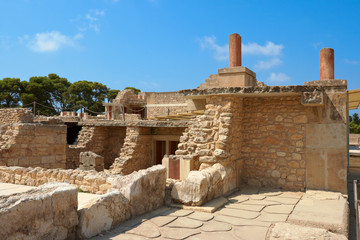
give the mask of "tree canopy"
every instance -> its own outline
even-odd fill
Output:
[[[36,113],[40,112],[43,115],[50,115],[59,114],[61,110],[65,111],[79,110],[81,106],[90,114],[95,115],[104,111],[103,101],[111,102],[115,98],[119,91],[120,90],[111,89],[102,83],[83,80],[72,83],[65,78],[61,77],[54,73],[51,73],[46,76],[35,76],[30,78],[29,81],[22,81],[18,78],[6,78],[0,79],[0,108],[19,107],[23,106],[28,107],[34,111],[32,103],[36,101]],[[133,89],[136,94],[141,90],[133,87],[127,87],[127,89]]]
[[[353,116],[349,116],[349,127],[350,133],[359,134],[360,134],[360,122],[359,115],[356,113],[354,113]]]

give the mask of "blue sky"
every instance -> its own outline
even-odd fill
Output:
[[[112,89],[122,89],[128,86],[138,87],[143,91],[176,91],[182,89],[196,88],[211,74],[217,73],[217,69],[228,66],[228,35],[236,32],[242,36],[243,50],[242,65],[256,72],[258,80],[270,85],[299,85],[305,82],[319,79],[318,53],[322,47],[330,47],[335,49],[335,78],[348,80],[349,89],[360,89],[360,1],[337,1],[327,0],[305,1],[288,1],[196,0],[29,0],[0,0],[0,78],[9,77],[18,77],[26,81],[32,76],[43,76],[49,73],[55,73],[73,82],[80,80],[97,81],[105,84]]]

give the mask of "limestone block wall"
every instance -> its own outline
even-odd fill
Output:
[[[114,161],[114,160],[119,154],[124,142],[126,132],[126,128],[124,127],[87,126],[83,126],[80,132],[77,140],[77,144],[67,146],[66,157],[67,159],[66,168],[71,168],[73,169],[79,167],[79,157],[81,152],[91,151],[103,157],[104,157],[104,165],[105,169],[108,169]]]
[[[75,239],[76,235],[76,227],[78,223],[77,206],[77,189],[69,184],[57,183],[51,183],[21,194],[15,194],[8,196],[0,196],[0,239],[60,239]]]
[[[348,163],[347,159],[348,153],[347,142],[348,142],[346,102],[347,97],[346,92],[346,81],[337,80],[323,81],[313,81],[307,84],[319,84],[324,85],[324,105],[307,109],[306,140],[305,156],[306,160],[306,182],[307,188],[324,189],[326,190],[339,191],[343,193],[347,193],[347,169]]]
[[[162,116],[179,114],[180,113],[184,113],[188,111],[188,107],[187,100],[181,96],[176,95],[176,92],[147,92],[146,95],[147,103],[146,107],[147,115],[146,113],[147,118],[150,118],[156,116]]]
[[[124,176],[119,176],[115,177],[112,186],[112,192],[101,196],[102,197],[89,203],[79,211],[79,220],[78,231],[80,238],[89,238],[102,232],[111,229],[115,227],[124,221],[151,211],[158,208],[164,204],[166,180],[166,171],[164,166],[159,165]]]
[[[144,169],[152,166],[152,148],[151,128],[147,127],[128,126],[126,129],[126,135],[124,143],[121,149],[119,157],[115,159],[114,163],[111,167],[111,171],[114,173],[129,174],[140,169]]]
[[[257,98],[252,97],[244,98],[243,103],[242,134],[242,139],[241,158],[244,160],[243,177],[244,182],[256,185],[263,186],[280,187],[286,189],[304,190],[305,186],[305,176],[306,172],[305,151],[306,128],[307,118],[305,108],[301,103],[300,96],[269,97]]]
[[[175,184],[173,190],[172,196],[174,200],[191,205],[199,205],[216,197],[230,192],[240,184],[243,164],[240,156],[241,146],[241,124],[242,98],[235,96],[212,96],[207,99],[206,111],[204,115],[196,117],[190,124],[189,128],[184,133],[180,140],[175,156],[169,156],[169,158],[180,159],[180,178],[184,181]],[[193,187],[201,189],[202,194],[195,196],[196,191],[188,190]],[[212,166],[217,163],[218,167],[213,169],[223,169],[211,171]],[[200,186],[205,186],[203,182],[208,183],[209,188]],[[218,184],[222,185],[216,190]],[[190,172],[192,170],[196,171]]]
[[[47,168],[65,168],[66,156],[66,125],[53,125],[34,123],[15,123],[13,124],[0,125],[0,131],[1,135],[0,142],[0,165],[10,166],[37,167],[37,166]]]
[[[30,110],[29,109],[21,108],[7,108],[5,109],[0,109],[0,125],[4,124],[15,123],[29,123],[33,122],[34,117]]]
[[[166,181],[166,170],[164,166],[158,165],[124,176],[101,172],[74,170],[13,167],[0,167],[0,181],[4,182],[37,186],[49,182],[67,182],[75,185],[85,191],[89,191],[93,193],[104,194],[85,205],[77,212],[77,188],[68,184],[58,183],[47,184],[24,194],[18,194],[7,197],[0,197],[0,239],[23,239],[25,233],[36,239],[75,239],[75,226],[77,230],[77,239],[87,239],[104,231],[112,229],[124,221],[156,209],[164,204]]]

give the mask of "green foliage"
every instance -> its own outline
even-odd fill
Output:
[[[140,91],[141,93],[141,90],[133,87],[126,87],[123,89],[131,89],[135,91],[133,92],[137,95]]]
[[[106,98],[109,103],[116,98],[119,90],[109,90],[106,85],[96,82],[84,81],[86,80],[71,83],[65,78],[63,78],[54,73],[51,73],[47,76],[35,76],[30,78],[29,81],[22,81],[18,78],[8,78],[0,79],[0,107],[16,107],[23,106],[31,108],[33,112],[33,102],[36,102],[36,113],[40,112],[43,115],[52,115],[59,114],[61,110],[79,110],[81,106],[90,114],[95,115],[100,112],[104,112],[104,108],[103,103]],[[132,89],[137,95],[141,90],[133,87],[132,87],[127,87],[124,89]]]
[[[121,90],[109,90],[107,94],[107,98],[108,102],[112,102],[116,97],[117,95],[120,91]]]
[[[90,110],[89,114],[96,115],[96,113],[91,112],[104,112],[104,107],[102,104],[107,96],[108,90],[106,86],[100,83],[95,82],[91,82],[83,80],[84,81],[79,81],[72,84],[68,89],[65,95],[65,101],[68,106],[77,110],[82,106]]]
[[[5,78],[1,80],[0,81],[0,90],[1,88],[0,95],[0,107],[8,107],[6,108],[13,107],[18,107],[20,103],[20,97],[22,90],[22,88],[21,83],[19,78]]]
[[[356,134],[360,134],[360,121],[359,117],[357,113],[354,113],[353,116],[349,116],[349,127],[350,133]]]
[[[27,105],[35,101],[39,104],[36,105],[36,112],[40,111],[41,114],[45,115],[49,115],[58,114],[62,109],[67,107],[64,101],[64,96],[71,84],[66,78],[61,78],[55,74],[49,74],[48,76],[32,77],[29,80],[29,82],[23,81],[22,86],[24,90],[21,96],[21,100],[23,105]]]

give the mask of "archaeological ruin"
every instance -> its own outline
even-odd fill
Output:
[[[217,74],[212,74],[199,87],[175,92],[141,92],[137,94],[131,89],[122,90],[111,103],[104,103],[105,115],[93,116],[83,113],[78,116],[73,112],[63,112],[58,117],[35,117],[27,108],[0,109],[0,182],[31,186],[41,186],[23,194],[0,196],[0,222],[8,223],[0,226],[0,239],[26,239],[27,235],[35,239],[82,239],[92,237],[104,231],[112,229],[124,221],[154,210],[165,204],[198,207],[220,197],[229,195],[243,186],[250,186],[303,192],[310,189],[332,191],[347,195],[348,135],[347,80],[334,79],[334,50],[326,47],[320,51],[320,79],[295,86],[268,86],[256,79],[256,73],[241,65],[241,36],[233,34],[229,36],[229,67],[218,70]],[[96,194],[100,196],[81,209],[75,199],[78,191]],[[26,215],[26,219],[16,216],[16,212]],[[6,222],[15,215],[15,221]],[[36,224],[31,222],[32,218],[37,219]]]

